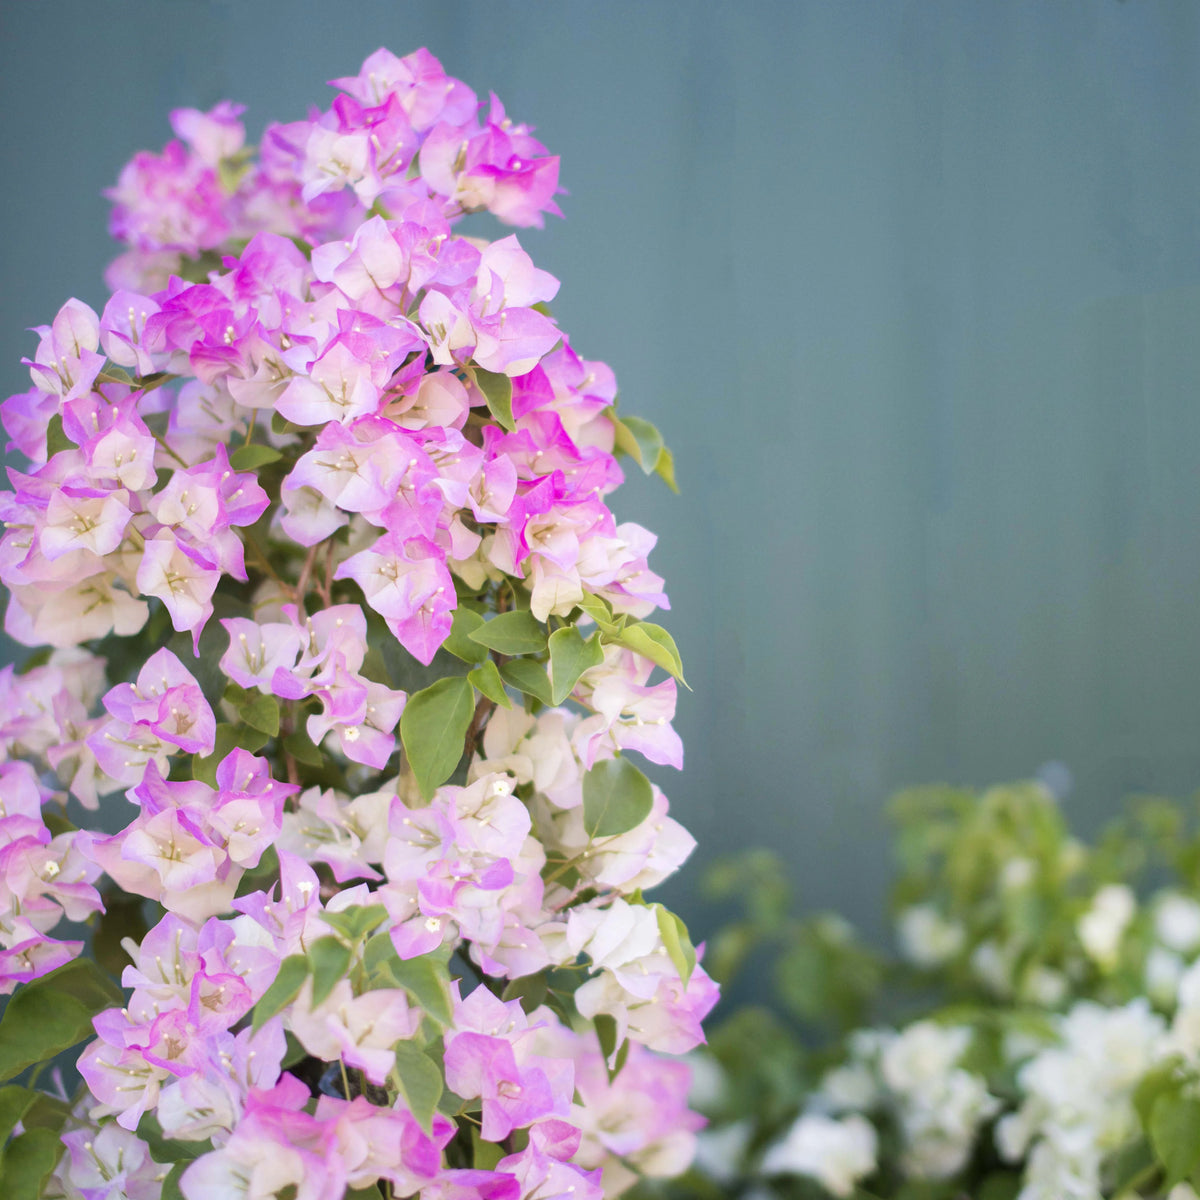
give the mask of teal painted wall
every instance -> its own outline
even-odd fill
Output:
[[[805,904],[836,906],[877,931],[888,869],[882,801],[896,786],[939,778],[978,784],[1027,775],[1049,760],[1065,762],[1077,781],[1066,807],[1084,829],[1094,828],[1130,789],[1190,790],[1200,784],[1200,219],[1200,10],[1189,0],[973,0],[484,3],[258,2],[26,0],[0,7],[5,186],[0,192],[0,387],[26,387],[18,359],[34,347],[24,327],[46,321],[70,293],[99,304],[107,212],[98,194],[132,152],[167,140],[166,109],[231,97],[249,103],[251,128],[299,113],[382,42],[401,54],[424,43],[481,93],[491,87],[563,157],[566,220],[521,239],[565,284],[555,308],[579,349],[616,367],[627,407],[658,422],[676,452],[682,496],[633,480],[620,508],[660,533],[656,564],[671,584],[674,628],[695,690],[679,706],[689,762],[681,779],[658,773],[706,858],[736,846],[768,842],[787,856]],[[705,922],[686,875],[669,897]]]

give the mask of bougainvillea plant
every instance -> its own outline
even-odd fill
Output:
[[[559,287],[509,235],[490,241],[454,231],[461,216],[486,210],[508,226],[538,226],[555,207],[559,164],[494,98],[484,107],[425,50],[402,59],[380,49],[312,119],[268,127],[255,156],[233,104],[171,114],[177,141],[132,159],[113,191],[112,231],[128,248],[111,268],[103,313],[71,299],[39,334],[30,389],[0,405],[5,430],[29,464],[9,472],[0,555],[8,634],[38,651],[0,677],[0,829],[3,839],[0,992],[11,994],[0,1025],[0,1194],[110,1200],[322,1200],[420,1195],[428,1200],[590,1200],[687,1166],[700,1119],[687,1110],[688,1068],[667,1058],[694,1048],[717,994],[677,917],[642,894],[680,866],[694,844],[635,760],[682,766],[682,746],[671,726],[682,665],[670,634],[646,618],[668,602],[646,560],[655,536],[612,515],[606,498],[623,480],[616,452],[673,482],[670,456],[650,424],[617,414],[613,372],[577,354],[547,308]],[[70,1050],[82,1081],[71,1095],[53,1058]]]

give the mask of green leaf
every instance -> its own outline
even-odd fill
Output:
[[[144,897],[127,893],[115,887],[105,889],[102,895],[104,910],[98,917],[93,937],[92,952],[97,963],[112,976],[118,977],[131,960],[121,941],[127,936],[139,945],[149,928],[143,914]]]
[[[211,1151],[212,1147],[210,1140],[198,1141],[187,1141],[170,1138],[164,1133],[157,1117],[153,1112],[147,1112],[141,1117],[136,1131],[139,1138],[146,1143],[154,1160],[162,1164],[182,1162],[186,1164]]]
[[[395,1046],[396,1060],[394,1074],[398,1086],[409,1108],[426,1132],[430,1131],[432,1117],[443,1090],[443,1079],[441,1073],[429,1057],[413,1041],[401,1040]]]
[[[239,446],[229,457],[230,465],[237,471],[253,471],[263,466],[279,461],[283,456],[281,451],[271,446],[255,443]]]
[[[253,692],[239,705],[238,712],[244,724],[271,737],[277,736],[279,729],[279,701],[275,696]]]
[[[664,447],[662,436],[653,424],[643,419],[635,417],[618,417],[614,409],[609,409],[608,414],[614,423],[615,435],[615,448],[633,458],[647,475],[655,470],[660,452]]]
[[[328,936],[317,939],[310,945],[307,954],[313,978],[312,997],[312,1007],[317,1007],[328,997],[336,984],[346,978],[353,955],[352,950],[336,937]]]
[[[544,665],[532,659],[519,658],[502,663],[498,671],[505,681],[524,693],[532,696],[547,706],[553,705],[553,695],[549,678]]]
[[[285,1052],[280,1064],[283,1069],[289,1068],[309,1057],[308,1052],[291,1031],[285,1031],[285,1041],[286,1045]]]
[[[523,1010],[528,1014],[542,1004],[547,997],[548,983],[544,973],[537,972],[510,981],[503,991],[502,997],[504,1001],[520,999]]]
[[[0,1082],[5,1082],[30,1066],[47,1060],[94,1035],[91,1018],[104,1009],[123,1004],[123,993],[92,961],[80,958],[18,988],[9,1001],[0,1020]]]
[[[364,968],[371,980],[374,987],[391,986],[394,981],[391,971],[392,963],[401,961],[396,951],[388,930],[376,933],[367,940],[363,952],[363,960]]]
[[[593,619],[600,630],[607,635],[615,635],[623,628],[626,619],[623,614],[619,619],[614,618],[612,609],[602,597],[586,592],[583,599],[579,601],[578,607]]]
[[[672,452],[664,445],[658,456],[658,460],[655,466],[655,473],[662,478],[671,491],[678,495],[679,491],[674,470],[674,458]]]
[[[606,1061],[610,1060],[617,1048],[617,1028],[615,1019],[611,1015],[602,1013],[596,1016],[593,1021],[597,1034],[601,1051]]]
[[[319,914],[322,920],[340,933],[352,945],[357,943],[379,926],[387,917],[387,908],[381,904],[353,906],[336,912],[324,911]]]
[[[256,1030],[295,999],[310,971],[310,964],[306,955],[298,954],[282,959],[276,978],[254,1007],[252,1027]]]
[[[614,1080],[628,1056],[628,1039],[623,1040],[618,1048],[616,1021],[611,1015],[600,1013],[593,1020],[610,1083]]]
[[[474,713],[474,689],[466,677],[444,678],[409,697],[401,718],[400,731],[405,751],[421,792],[427,801],[432,798],[436,788],[451,776],[463,755],[466,734]]]
[[[475,382],[486,399],[489,409],[499,425],[508,432],[515,431],[515,423],[512,413],[512,379],[506,375],[476,368],[474,374]]]
[[[499,1144],[483,1140],[478,1127],[471,1125],[471,1136],[473,1152],[473,1169],[479,1170],[493,1171],[501,1158],[505,1157],[506,1153],[505,1149]]]
[[[284,738],[283,745],[284,750],[299,763],[308,766],[319,767],[325,764],[325,757],[312,741],[303,727]]]
[[[7,1200],[35,1200],[42,1195],[44,1185],[64,1152],[58,1133],[45,1129],[34,1129],[21,1134],[7,1146],[0,1161],[0,1194]]]
[[[618,1076],[625,1065],[629,1056],[631,1043],[628,1037],[622,1043],[617,1052],[616,1058],[609,1072],[609,1079],[610,1083]]]
[[[604,639],[616,642],[651,660],[686,685],[683,675],[682,662],[676,645],[671,635],[662,627],[651,622],[639,621],[625,626],[618,635]]]
[[[590,837],[608,837],[628,832],[647,818],[653,806],[652,786],[646,776],[623,756],[598,762],[583,776],[583,826]]]
[[[450,980],[448,964],[434,955],[423,955],[408,960],[400,959],[398,955],[387,962],[387,969],[396,984],[408,992],[420,1008],[443,1027],[449,1026],[453,1020],[453,1011],[450,993]]]
[[[603,663],[603,651],[598,630],[585,640],[576,626],[566,626],[550,635],[548,640],[553,704],[561,704],[573,689],[585,670]]]
[[[1200,1164],[1200,1099],[1177,1094],[1164,1094],[1158,1098],[1152,1109],[1149,1130],[1152,1146],[1166,1170],[1167,1178],[1163,1187],[1168,1190],[1191,1174]]]
[[[468,636],[473,641],[503,655],[513,656],[539,653],[545,650],[547,642],[547,630],[529,611],[519,610],[500,614],[471,631]]]
[[[1021,1177],[1019,1173],[1015,1172],[996,1171],[991,1173],[984,1179],[975,1200],[1015,1200],[1021,1188]]]
[[[0,1088],[0,1145],[6,1142],[16,1124],[23,1119],[38,1098],[38,1093],[26,1088],[13,1085]]]
[[[191,1163],[187,1161],[180,1161],[173,1166],[163,1182],[160,1200],[186,1200],[182,1191],[180,1181],[183,1174]]]
[[[498,705],[511,709],[512,702],[505,689],[503,681],[495,662],[488,658],[478,667],[470,671],[467,676],[469,682],[485,696]]]
[[[463,660],[472,663],[482,662],[488,656],[487,648],[470,638],[470,634],[484,624],[484,619],[478,612],[460,605],[454,613],[451,631],[443,643],[443,648]]]
[[[64,431],[62,414],[56,413],[50,419],[47,429],[47,457],[51,458],[57,453],[64,451],[77,449],[76,443],[71,442]]]
[[[108,361],[97,375],[95,381],[97,383],[116,383],[132,387],[136,383],[128,371],[118,365]]]
[[[1151,1112],[1160,1096],[1170,1092],[1178,1092],[1188,1079],[1182,1056],[1176,1054],[1156,1064],[1141,1078],[1133,1093],[1133,1102],[1144,1129],[1149,1132]]]
[[[659,931],[668,954],[679,973],[680,978],[685,988],[689,982],[697,960],[696,952],[689,935],[686,924],[675,914],[660,904],[654,904]]]

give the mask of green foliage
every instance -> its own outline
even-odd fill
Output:
[[[488,649],[507,656],[542,653],[547,647],[547,635],[545,627],[527,610],[517,610],[500,614],[474,628],[468,635],[469,639]]]
[[[400,730],[405,752],[422,795],[429,801],[438,786],[445,782],[455,770],[463,754],[466,734],[474,712],[474,691],[466,677],[451,677],[440,680],[429,687],[409,697],[401,718]]]
[[[512,708],[512,702],[505,689],[504,682],[494,661],[487,659],[479,666],[469,672],[467,677],[472,686],[493,702],[505,708]]]
[[[486,399],[489,410],[500,426],[508,432],[513,432],[516,428],[512,410],[512,379],[503,373],[495,373],[476,367],[473,372],[474,381]]]
[[[403,988],[420,1008],[443,1028],[451,1025],[453,1018],[447,955],[429,954],[406,960],[394,954],[383,959],[384,968],[393,985]]]
[[[583,778],[583,821],[586,832],[594,838],[615,836],[635,828],[649,815],[653,805],[651,784],[644,774],[625,757],[596,762]]]
[[[381,904],[353,906],[336,911],[323,911],[319,914],[323,922],[339,932],[349,945],[355,945],[379,926],[387,917],[387,908]]]
[[[0,1194],[7,1200],[35,1200],[42,1195],[44,1186],[62,1154],[62,1145],[57,1132],[45,1129],[31,1129],[12,1140],[0,1157]]]
[[[121,1004],[123,999],[120,989],[91,960],[80,958],[20,987],[10,999],[0,1020],[0,1082],[8,1081],[29,1067],[47,1060],[92,1036],[92,1018],[103,1009]]]
[[[598,631],[585,640],[577,627],[570,625],[555,631],[548,639],[550,658],[551,700],[554,705],[562,704],[585,671],[603,662],[603,652]]]
[[[443,645],[443,649],[469,663],[479,663],[487,658],[488,650],[486,646],[470,637],[471,633],[484,624],[484,618],[474,609],[461,604],[454,612],[451,631]]]
[[[684,678],[681,658],[673,638],[663,627],[650,622],[640,621],[628,624],[615,636],[610,639],[651,660],[687,686]]]
[[[392,1074],[397,1087],[404,1098],[410,1110],[426,1131],[430,1129],[432,1118],[443,1091],[443,1076],[437,1064],[413,1041],[400,1040],[395,1047],[396,1063]]]
[[[275,979],[254,1007],[252,1022],[253,1028],[257,1029],[295,999],[310,972],[310,962],[306,955],[296,954],[283,959]]]
[[[504,681],[523,693],[532,697],[542,704],[550,707],[553,703],[553,695],[551,683],[543,664],[528,658],[519,658],[501,663],[499,670]]]
[[[676,915],[660,904],[654,905],[659,932],[665,948],[685,987],[689,982],[697,961],[696,951],[691,941],[686,924]]]
[[[317,939],[309,945],[307,952],[309,971],[312,977],[312,1007],[317,1007],[329,996],[336,984],[346,976],[353,954],[349,946],[337,937],[330,936]]]
[[[254,471],[263,466],[279,461],[283,456],[281,450],[262,444],[253,443],[240,446],[229,455],[230,464],[236,471]]]
[[[646,474],[657,473],[673,491],[678,491],[675,480],[673,456],[664,444],[661,434],[651,422],[635,417],[618,418],[614,407],[606,411],[614,424],[616,450],[634,459]]]

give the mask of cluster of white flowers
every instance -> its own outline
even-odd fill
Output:
[[[1008,1162],[1027,1161],[1019,1200],[1060,1200],[1064,1197],[1101,1200],[1101,1170],[1106,1157],[1137,1137],[1141,1129],[1132,1098],[1137,1084],[1168,1048],[1165,1022],[1142,997],[1120,1008],[1106,1008],[1090,1001],[1079,1002],[1058,1022],[1058,1042],[1035,1053],[1018,1071],[1018,1085],[1024,1098],[1019,1110],[1002,1118],[996,1125],[997,1149]]]
[[[985,1079],[960,1065],[972,1041],[971,1029],[922,1020],[898,1032],[888,1029],[858,1031],[850,1040],[848,1062],[826,1074],[809,1107],[782,1140],[768,1150],[763,1162],[764,1173],[793,1173],[813,1176],[835,1195],[849,1195],[854,1182],[875,1170],[877,1142],[873,1125],[861,1114],[889,1115],[902,1137],[902,1169],[913,1178],[932,1180],[949,1178],[964,1165],[977,1141],[980,1126],[996,1114],[1001,1102],[988,1093]]]

